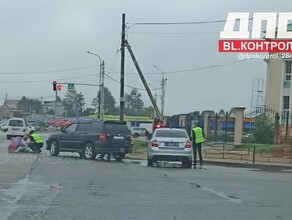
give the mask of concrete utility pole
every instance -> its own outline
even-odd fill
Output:
[[[136,68],[144,86],[149,97],[155,110],[157,116],[159,120],[163,121],[163,118],[159,109],[155,101],[144,76],[140,68],[132,50],[130,46],[127,41],[125,43],[128,50]]]
[[[165,88],[167,79],[165,79],[163,70],[162,70],[155,65],[154,66],[155,68],[162,72],[162,76],[161,87],[161,113],[162,117],[164,116],[164,112],[165,98]]]
[[[104,73],[105,67],[104,61],[102,61],[101,70],[101,77],[100,92],[100,101],[101,99],[100,104],[101,102],[100,107],[101,110],[100,117],[102,120],[104,117],[104,101],[105,103],[104,96],[104,77],[105,71]]]
[[[124,109],[125,105],[124,88],[124,77],[125,59],[125,31],[126,27],[125,20],[125,15],[123,12],[122,17],[122,28],[121,45],[121,67],[120,84],[120,121],[124,121]]]

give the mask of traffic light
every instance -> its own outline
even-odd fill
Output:
[[[57,91],[57,81],[53,81],[52,85],[53,83],[53,91]]]
[[[155,120],[154,118],[153,125],[153,131],[156,129],[164,127],[163,123],[164,122],[156,118]]]
[[[59,91],[63,90],[62,89],[62,85],[61,84],[57,84],[56,89]]]

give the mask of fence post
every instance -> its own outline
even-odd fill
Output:
[[[254,144],[253,149],[253,164],[255,164],[255,152],[256,146]]]
[[[215,130],[214,134],[215,138],[215,143],[217,143],[217,136],[218,122],[218,115],[216,112],[215,117]]]
[[[288,132],[289,118],[289,111],[287,111],[286,116],[287,117],[286,120],[286,129],[285,140],[286,145],[288,141]]]
[[[224,160],[225,149],[225,145],[227,141],[227,128],[228,118],[229,114],[228,116],[228,111],[226,111],[225,124],[225,128],[224,137],[223,150],[222,157]]]
[[[290,153],[289,160],[289,164],[291,164],[291,160],[292,152],[292,146],[290,146]]]

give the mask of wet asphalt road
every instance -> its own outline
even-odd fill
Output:
[[[271,172],[254,169],[213,166],[207,166],[201,170],[186,169],[169,167],[159,167],[147,168],[145,162],[129,161],[120,162],[112,161],[85,161],[72,154],[62,155],[58,157],[52,157],[46,152],[42,152],[33,165],[33,169],[27,177],[12,185],[10,189],[1,191],[0,198],[0,219],[18,220],[23,219],[63,219],[67,220],[94,219],[190,219],[210,220],[215,219],[236,219],[240,220],[253,219],[273,220],[278,219],[291,219],[292,213],[292,172],[288,170],[280,172]]]
[[[235,168],[227,168],[211,166],[201,170],[190,170],[178,168],[148,168],[142,165],[129,162],[120,163],[116,162],[86,161],[72,157],[52,157],[42,154],[38,159],[30,175],[11,190],[10,197],[15,200],[10,202],[8,193],[6,205],[12,208],[9,219],[119,219],[246,219],[250,218],[257,219],[291,219],[292,212],[291,189],[292,175],[288,173],[273,173]]]

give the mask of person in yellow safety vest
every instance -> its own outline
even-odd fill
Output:
[[[44,143],[41,137],[37,134],[36,134],[34,130],[32,130],[29,132],[30,142],[28,145],[28,147],[30,147],[34,152],[39,153],[41,152],[41,148],[43,147]]]
[[[200,169],[202,168],[203,162],[201,149],[202,145],[205,141],[205,135],[203,129],[200,127],[199,127],[198,123],[195,123],[194,128],[192,129],[192,133],[193,151],[194,159],[193,157],[194,164],[193,162],[194,169],[196,169],[197,157],[197,151],[198,151],[200,163]]]

